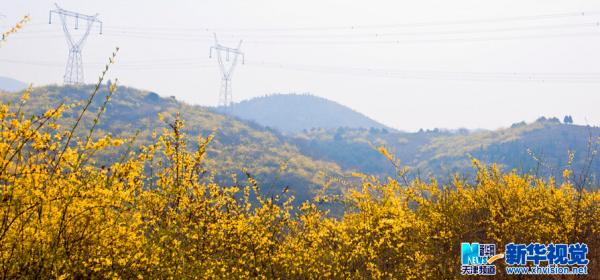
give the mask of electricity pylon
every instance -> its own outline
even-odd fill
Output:
[[[97,19],[98,14],[91,16],[65,10],[61,8],[56,4],[56,9],[50,11],[49,18],[49,24],[52,24],[52,14],[58,15],[61,20],[64,34],[70,48],[64,76],[64,84],[76,85],[84,83],[84,72],[81,51],[90,33],[91,28],[93,27],[94,23],[98,23],[100,26],[100,34],[102,34],[102,22]],[[85,31],[81,37],[77,40],[73,38],[69,30],[68,18],[74,18],[74,29],[79,29],[79,21],[81,20],[85,22]]]
[[[233,101],[231,83],[231,78],[234,70],[238,62],[238,57],[242,56],[242,64],[244,64],[244,53],[240,51],[242,41],[239,42],[237,48],[230,48],[219,44],[216,34],[214,34],[215,45],[211,46],[209,55],[212,59],[213,48],[216,51],[218,64],[222,73],[222,80],[218,105],[223,108],[225,112],[231,112]],[[222,58],[224,54],[225,59]],[[229,59],[231,55],[233,58]]]

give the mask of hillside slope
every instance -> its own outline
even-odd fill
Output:
[[[359,171],[364,173],[391,176],[395,174],[394,166],[373,147],[385,146],[409,168],[412,176],[425,177],[432,175],[440,177],[455,173],[474,174],[471,157],[478,159],[485,163],[497,163],[505,170],[515,170],[560,178],[569,161],[569,151],[574,153],[573,168],[578,171],[584,171],[589,160],[587,155],[590,139],[597,150],[600,128],[567,124],[563,124],[555,120],[542,119],[530,124],[521,123],[508,128],[491,131],[456,131],[432,130],[413,133],[395,131],[382,128],[350,128],[346,127],[311,129],[288,135],[282,135],[278,131],[216,113],[206,108],[188,105],[169,98],[163,98],[154,93],[121,86],[109,104],[106,114],[101,121],[98,133],[111,133],[116,136],[129,137],[140,131],[136,141],[150,143],[153,132],[160,132],[168,126],[157,117],[160,112],[168,120],[172,120],[178,111],[186,122],[186,129],[192,142],[200,135],[205,136],[215,132],[215,139],[209,147],[208,169],[214,171],[216,179],[225,184],[231,184],[231,173],[244,179],[244,168],[259,180],[264,191],[268,193],[286,186],[301,200],[309,197],[332,177],[342,176],[347,171]],[[39,113],[62,102],[67,104],[84,101],[92,90],[90,86],[76,87],[49,86],[35,89],[25,109],[27,113]],[[104,88],[91,104],[91,113],[84,118],[84,125],[89,126],[106,93]],[[591,174],[600,174],[600,160],[596,159],[591,162],[590,170]],[[15,101],[20,93],[5,93],[0,96],[3,101]],[[66,123],[73,122],[76,109],[67,115]]]
[[[441,177],[458,172],[464,174],[474,173],[470,157],[478,159],[484,163],[497,163],[506,171],[514,170],[533,173],[544,176],[562,177],[562,172],[568,165],[570,150],[575,155],[571,166],[578,171],[584,171],[589,162],[588,153],[589,148],[597,150],[599,144],[600,128],[560,123],[556,120],[543,119],[530,124],[521,123],[508,128],[492,131],[462,132],[453,132],[437,130],[411,133],[358,129],[314,130],[298,134],[294,141],[304,154],[317,158],[336,162],[344,169],[388,175],[394,175],[394,168],[385,157],[375,150],[372,146],[385,146],[407,166],[412,170],[413,175],[420,176],[436,175]],[[594,158],[591,162],[590,170],[592,174],[600,174],[600,160]]]
[[[232,114],[239,118],[253,121],[264,126],[272,127],[285,132],[299,132],[306,129],[317,128],[335,128],[339,127],[360,128],[388,128],[364,115],[338,103],[319,97],[307,94],[275,94],[262,97],[253,98],[249,100],[234,104]]]
[[[158,113],[162,114],[166,120],[173,120],[178,111],[185,122],[185,132],[189,134],[192,148],[199,135],[206,136],[215,132],[215,138],[209,146],[207,164],[208,170],[215,172],[216,179],[225,184],[232,184],[231,174],[236,174],[240,181],[244,179],[244,168],[258,180],[263,191],[267,193],[289,186],[290,191],[300,200],[310,197],[329,177],[341,175],[341,170],[337,164],[325,161],[315,160],[300,153],[297,148],[277,132],[219,114],[211,112],[202,107],[188,105],[170,98],[163,98],[155,93],[120,86],[108,105],[106,112],[100,122],[97,135],[108,133],[122,137],[130,137],[138,133],[136,141],[149,144],[154,131],[160,133],[168,126],[159,120]],[[83,103],[92,91],[92,86],[84,86],[76,87],[48,86],[34,89],[27,104],[24,109],[27,114],[40,113],[63,102],[69,104],[76,102]],[[96,112],[105,98],[107,90],[105,85],[91,105],[90,111],[83,120],[84,127],[89,127]],[[71,124],[82,106],[78,106],[66,115],[65,124]],[[17,93],[6,93],[1,95],[3,101],[14,101],[21,95]]]

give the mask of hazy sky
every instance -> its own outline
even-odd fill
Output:
[[[416,130],[420,128],[499,128],[521,120],[532,121],[541,115],[561,117],[569,113],[577,123],[600,125],[600,1],[596,0],[494,0],[346,1],[319,0],[287,1],[278,0],[212,1],[106,0],[100,1],[64,0],[56,2],[64,8],[87,14],[99,13],[104,25],[104,35],[91,34],[83,52],[87,82],[93,82],[107,57],[117,45],[121,48],[117,62],[109,76],[120,78],[121,84],[154,91],[164,96],[173,95],[192,104],[213,105],[217,103],[220,84],[220,74],[215,60],[208,57],[209,47],[213,44],[212,32],[218,32],[224,44],[235,46],[236,39],[245,39],[242,48],[246,55],[246,63],[237,68],[233,78],[233,94],[236,101],[272,93],[307,92],[339,102],[390,126],[404,130]],[[68,51],[58,18],[48,26],[48,13],[56,0],[2,0],[0,25],[4,30],[22,15],[28,14],[33,18],[23,32],[10,38],[8,43],[0,48],[0,75],[40,84],[61,83]]]

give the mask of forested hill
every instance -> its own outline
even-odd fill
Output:
[[[385,146],[411,170],[413,175],[444,177],[449,174],[460,173],[465,174],[474,173],[472,158],[477,159],[484,163],[498,163],[501,168],[507,171],[514,170],[546,176],[562,177],[562,172],[569,164],[569,153],[573,154],[572,167],[577,172],[586,173],[588,164],[591,175],[595,174],[600,175],[600,159],[593,156],[599,145],[600,128],[562,123],[556,118],[541,118],[535,122],[527,124],[522,122],[507,128],[490,131],[452,131],[436,130],[422,131],[415,133],[395,132],[373,129],[354,129],[342,128],[326,130],[317,129],[297,134],[294,142],[304,154],[317,158],[337,162],[342,168],[378,174],[393,175],[395,171],[387,159],[373,149],[373,146]]]
[[[328,129],[340,127],[359,128],[380,128],[390,129],[385,126],[360,113],[338,103],[317,96],[306,94],[274,94],[266,96],[254,98],[249,100],[234,104],[233,111],[233,115],[246,120],[250,120],[262,125],[274,128],[284,132],[299,132],[306,129],[317,128],[324,128]]]
[[[106,112],[100,121],[97,135],[111,133],[115,136],[130,137],[138,133],[137,139],[138,143],[150,143],[153,132],[160,133],[169,126],[158,118],[160,112],[166,121],[173,120],[178,111],[185,122],[185,132],[189,133],[189,147],[195,147],[199,134],[205,137],[214,132],[215,137],[208,148],[207,169],[211,172],[224,184],[232,184],[231,174],[236,174],[241,181],[245,178],[244,168],[259,181],[262,191],[266,193],[283,189],[286,185],[299,201],[310,196],[332,176],[340,176],[341,170],[336,163],[318,160],[302,155],[294,145],[287,142],[285,138],[276,131],[267,129],[260,126],[211,112],[204,107],[187,105],[172,98],[164,98],[155,93],[127,87],[119,87],[108,104]],[[64,123],[70,125],[92,91],[93,86],[47,86],[34,89],[24,109],[27,114],[40,113],[61,103],[68,104],[77,102],[81,104],[67,113]],[[107,93],[107,85],[103,87],[91,104],[90,111],[83,120],[84,128],[79,130],[82,134],[91,124]],[[1,93],[2,102],[15,103],[22,93]],[[111,159],[118,158],[115,154]]]
[[[459,131],[431,130],[412,133],[397,131],[383,127],[359,128],[344,127],[307,129],[299,132],[282,134],[276,130],[214,112],[208,108],[188,105],[171,98],[164,98],[155,93],[120,86],[108,105],[107,111],[100,122],[98,134],[111,133],[116,136],[129,137],[138,133],[137,142],[149,143],[153,132],[160,132],[168,126],[158,118],[158,113],[164,115],[166,120],[172,120],[178,111],[186,122],[186,130],[190,135],[190,140],[195,142],[198,135],[206,136],[212,133],[216,136],[209,148],[207,166],[222,183],[231,184],[231,173],[244,177],[244,168],[257,178],[266,193],[287,186],[301,200],[309,197],[332,177],[339,177],[353,170],[375,175],[392,176],[396,173],[394,167],[374,146],[384,146],[408,167],[411,175],[424,178],[430,175],[441,177],[456,173],[473,174],[472,157],[486,163],[497,163],[505,170],[513,170],[560,178],[569,161],[569,152],[573,155],[572,168],[577,172],[584,172],[590,162],[590,174],[600,174],[600,159],[589,160],[590,151],[597,150],[600,128],[561,123],[558,119],[541,119],[530,124],[519,123],[507,128],[491,131]],[[35,89],[24,109],[26,113],[38,113],[62,103],[85,102],[92,90],[92,86],[70,87],[48,86]],[[106,92],[105,86],[91,104],[91,110],[84,120],[84,126],[90,127],[94,115],[103,102]],[[264,99],[315,99],[315,96],[271,96]],[[0,99],[14,103],[21,93],[2,93]],[[66,115],[65,124],[72,122],[81,105]],[[326,111],[314,113],[321,116],[335,114]],[[276,117],[269,118],[262,116],[276,123],[282,121]],[[289,118],[290,126],[302,127]],[[261,110],[257,106],[255,115],[261,115]],[[234,111],[241,112],[239,104]],[[321,111],[331,107],[324,106]],[[317,110],[313,107],[305,110]]]

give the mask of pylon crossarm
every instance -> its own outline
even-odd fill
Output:
[[[238,57],[241,56],[243,61],[245,60],[244,55],[244,54],[237,49],[233,49],[221,46],[213,46],[215,47],[211,47],[211,56],[212,54],[212,49],[215,49],[217,54],[217,58],[220,69],[225,77],[230,77],[238,61]],[[231,65],[228,67],[226,67],[224,61],[223,62],[222,52],[226,52],[229,54],[233,54],[234,56]],[[241,40],[240,43],[241,45]]]
[[[73,41],[68,29],[67,17],[75,18],[76,30],[80,20],[84,20],[87,24],[86,33],[84,37],[86,37],[90,31],[94,23],[98,23],[100,26],[100,34],[102,34],[102,29],[103,25],[102,21],[98,20],[98,13],[92,16],[74,12],[62,9],[61,7],[56,4],[56,10],[51,10],[49,16],[49,23],[52,24],[52,14],[55,14],[59,16],[63,25],[63,30],[68,40],[70,45],[76,44]],[[86,39],[82,39],[78,41],[83,41]]]
[[[50,12],[53,12],[59,14],[64,14],[62,15],[73,17],[84,20],[89,21],[101,23],[102,22],[97,19],[98,14],[94,15],[87,15],[79,13],[66,10],[55,4],[55,5],[57,9]]]
[[[216,45],[211,47],[211,52],[212,54],[212,49],[214,49],[218,51],[222,51],[227,52],[234,54],[242,55],[243,53],[238,49],[230,48],[219,45]]]

